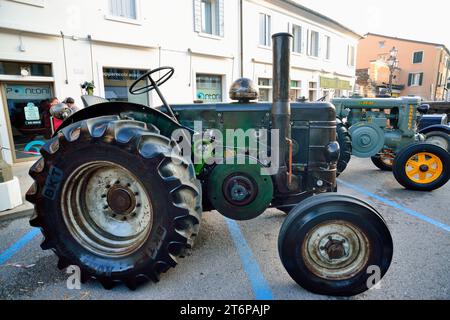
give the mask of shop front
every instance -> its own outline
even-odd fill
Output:
[[[6,149],[10,154],[13,162],[20,162],[33,160],[40,155],[39,150],[52,135],[49,110],[49,101],[54,95],[52,81],[46,82],[45,77],[51,78],[51,65],[34,63],[6,62],[0,62],[0,94],[1,98],[0,108],[2,120],[1,122],[6,124],[7,132],[7,137],[2,137],[2,148]],[[40,81],[27,80],[40,77]]]

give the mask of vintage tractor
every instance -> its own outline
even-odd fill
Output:
[[[449,133],[448,127],[440,125],[428,127],[419,132],[416,127],[420,116],[428,110],[427,105],[421,105],[421,99],[412,97],[394,98],[376,98],[372,99],[356,97],[357,98],[340,98],[331,100],[336,107],[337,121],[337,134],[341,149],[340,159],[338,163],[338,175],[344,171],[352,155],[362,158],[371,158],[373,163],[382,170],[393,171],[396,180],[405,188],[413,190],[430,191],[441,187],[450,179],[450,156],[447,141]]]
[[[121,282],[132,289],[147,281],[158,281],[162,273],[177,265],[179,258],[185,257],[199,232],[202,212],[215,209],[228,218],[239,220],[258,218],[269,206],[291,211],[281,229],[278,242],[280,258],[287,271],[298,284],[313,292],[332,295],[353,295],[365,291],[373,284],[369,278],[381,279],[388,269],[393,255],[392,238],[384,220],[372,206],[356,198],[336,194],[336,165],[339,155],[339,146],[336,140],[336,116],[334,107],[330,103],[294,104],[289,103],[291,34],[281,33],[273,36],[274,72],[273,104],[250,102],[258,96],[246,80],[240,80],[231,90],[232,97],[240,101],[229,104],[209,104],[170,106],[158,88],[174,74],[174,68],[166,67],[149,71],[131,86],[130,93],[139,95],[155,89],[164,105],[155,109],[133,103],[113,102],[97,103],[69,117],[42,150],[42,157],[29,171],[35,181],[26,198],[35,205],[35,213],[30,222],[32,226],[41,228],[44,238],[41,248],[53,250],[59,258],[58,267],[62,269],[74,264],[80,268],[83,282],[94,277],[107,289]],[[272,161],[279,164],[271,176],[263,173],[271,164],[252,157],[250,148],[237,148],[238,142],[233,139],[223,147],[225,162],[194,161],[198,153],[209,156],[221,149],[211,148],[218,133],[231,129],[257,129],[246,141],[263,138],[263,129],[270,129],[267,143]],[[196,135],[201,135],[200,143],[194,141],[191,156],[187,157],[188,149],[179,148],[184,143],[191,143]],[[203,128],[197,131],[195,121],[200,121]],[[154,81],[153,75],[162,74],[161,79]],[[215,130],[216,136],[205,134]],[[140,85],[145,78],[149,85]]]

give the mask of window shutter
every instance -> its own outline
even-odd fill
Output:
[[[195,32],[201,32],[202,25],[202,21],[201,4],[201,0],[195,0],[193,1],[194,7],[194,28]]]
[[[419,86],[422,86],[423,80],[423,75],[425,74],[421,73],[420,72],[419,82]]]
[[[307,30],[307,55],[311,55],[311,43],[310,34],[310,30]]]
[[[218,0],[219,14],[219,35],[220,37],[224,37],[224,15],[224,0]]]
[[[413,73],[412,75],[411,72],[408,76],[408,86],[411,86],[412,84]]]

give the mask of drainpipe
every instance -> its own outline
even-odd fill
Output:
[[[244,50],[243,45],[244,47],[244,42],[243,35],[244,37],[243,26],[243,1],[245,0],[240,0],[239,8],[240,12],[240,76],[241,78],[244,77]]]
[[[438,67],[438,72],[437,76],[436,85],[434,91],[434,99],[435,101],[437,97],[437,93],[439,85],[439,79],[441,67],[443,56],[443,50],[441,47],[440,57]]]

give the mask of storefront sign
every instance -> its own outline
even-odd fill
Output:
[[[351,85],[349,81],[341,80],[337,78],[332,78],[320,77],[320,84],[321,88],[326,89],[348,90],[351,90]]]
[[[6,95],[7,99],[22,100],[44,100],[48,98],[51,94],[50,86],[38,86],[16,85],[6,85]]]

